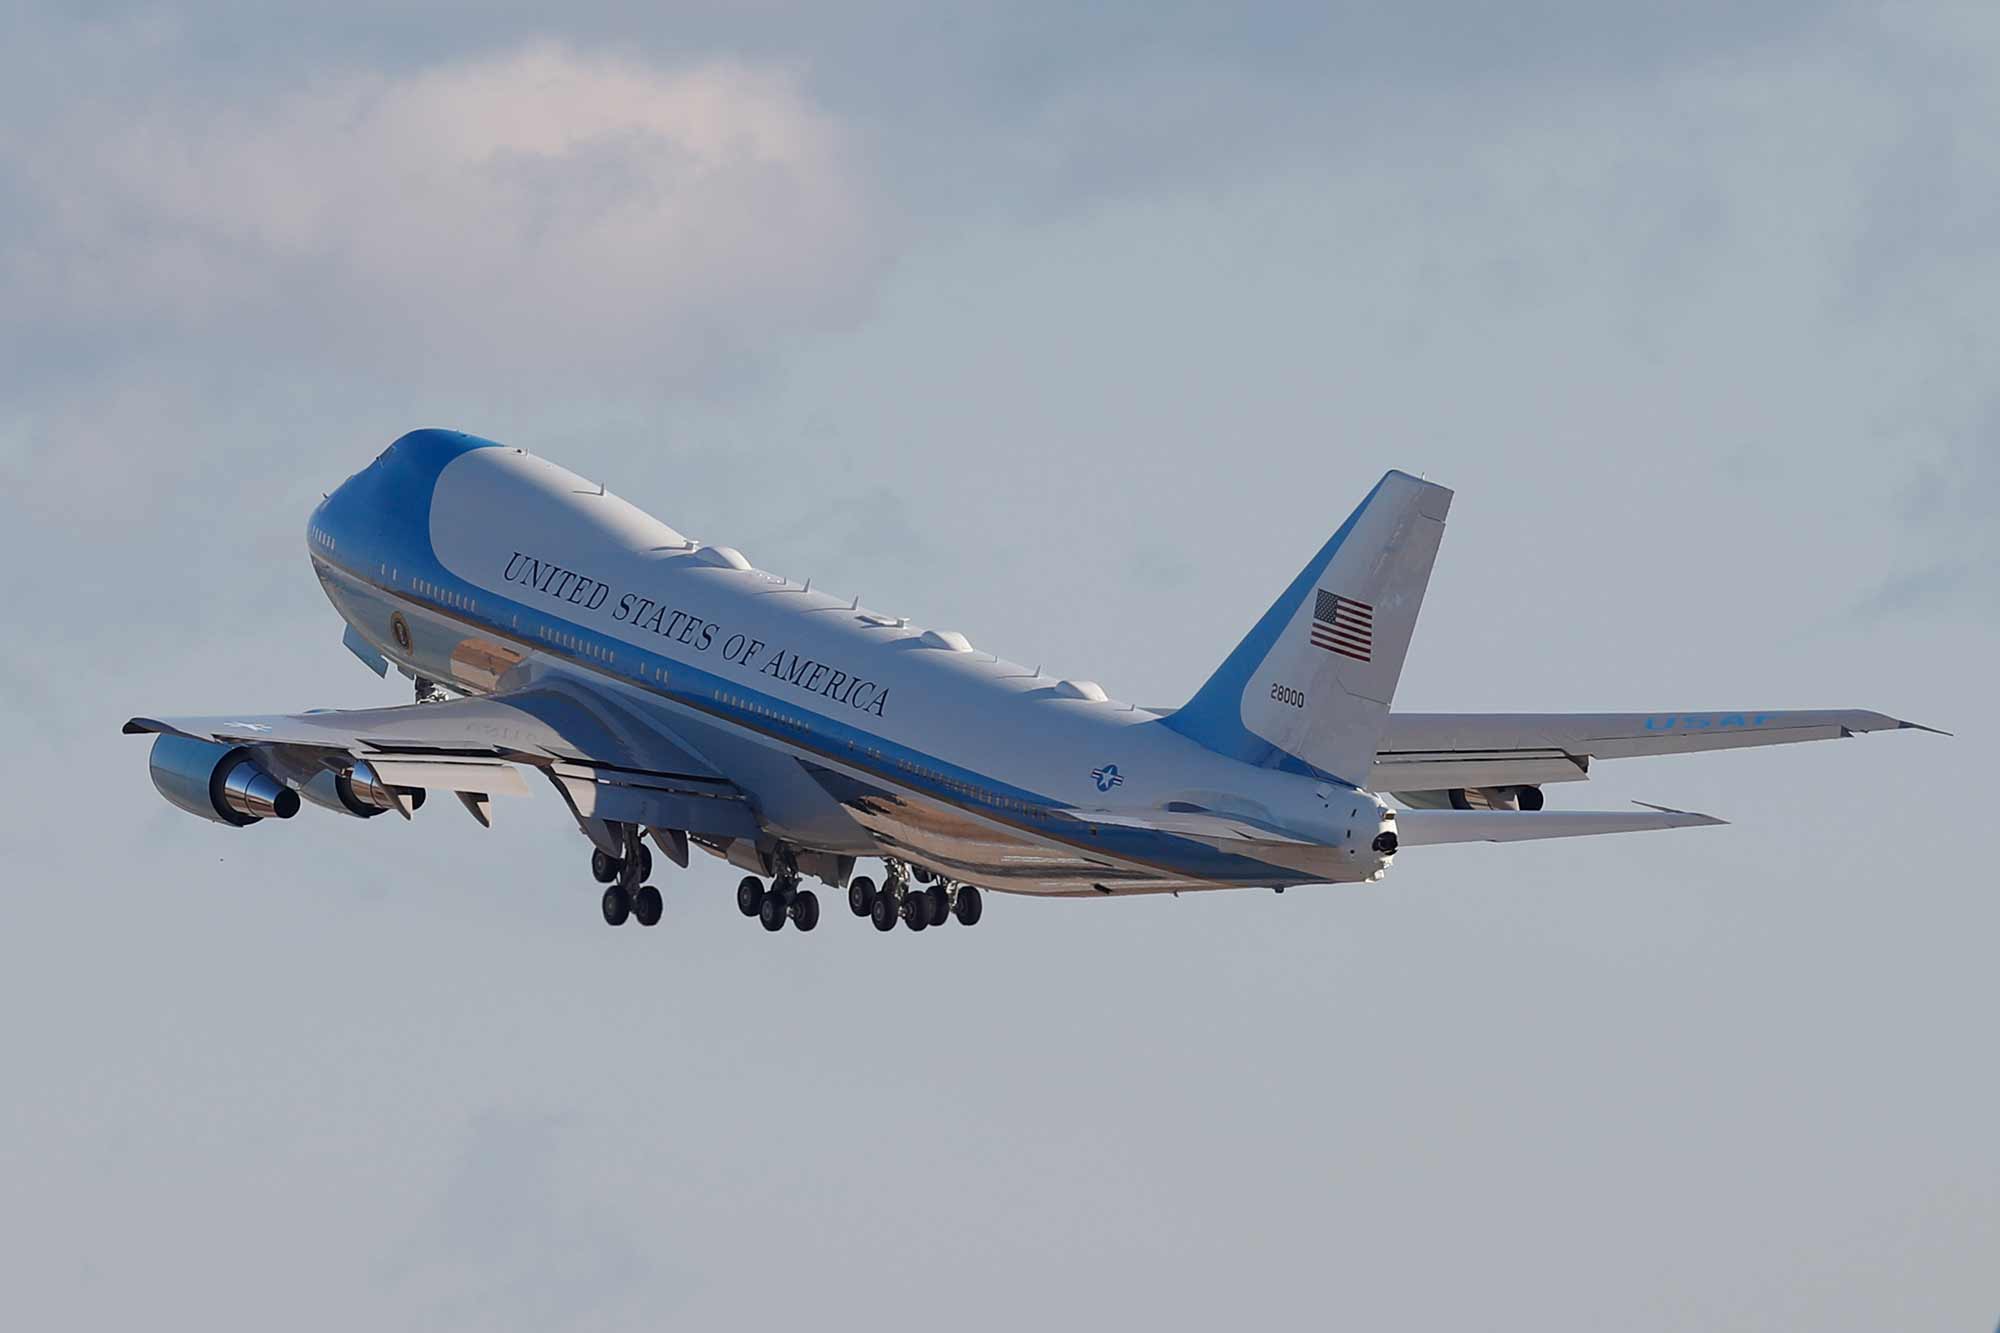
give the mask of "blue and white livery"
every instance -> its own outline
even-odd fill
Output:
[[[697,848],[744,869],[737,903],[771,930],[817,924],[816,882],[847,891],[850,908],[883,930],[979,920],[983,889],[1041,895],[1093,896],[1376,880],[1412,844],[1543,838],[1721,823],[1708,816],[1653,806],[1609,813],[1544,810],[1543,787],[1586,778],[1593,760],[1816,739],[1913,725],[1870,711],[1751,711],[1562,715],[1395,714],[1390,708],[1453,497],[1445,487],[1388,472],[1183,708],[1157,711],[1114,701],[1093,681],[1051,678],[976,647],[958,632],[921,628],[758,569],[734,548],[695,542],[596,484],[527,452],[451,431],[406,434],[323,501],[308,522],[308,555],[353,653],[381,675],[392,667],[415,680],[417,703],[392,708],[261,717],[131,718],[125,731],[157,734],[150,763],[156,787],[179,808],[229,826],[294,815],[304,800],[355,818],[415,811],[428,792],[450,792],[483,824],[495,800],[548,782],[590,843],[606,921],[657,923],[664,906],[650,879],[654,848],[683,867]],[[871,858],[884,864],[880,881],[854,872]]]

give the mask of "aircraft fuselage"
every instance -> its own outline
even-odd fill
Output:
[[[320,504],[308,527],[309,550],[323,589],[353,630],[402,670],[477,695],[569,679],[618,702],[640,727],[650,716],[756,793],[760,823],[772,841],[807,852],[898,858],[968,883],[1009,891],[1075,895],[1369,880],[1388,860],[1370,846],[1395,818],[1374,795],[1337,782],[1229,760],[1163,725],[1157,714],[1108,699],[1089,682],[1059,681],[976,648],[956,634],[925,630],[755,568],[730,548],[701,545],[584,479],[538,457],[444,431],[409,435]],[[1177,810],[1236,819],[1235,836],[1161,831]],[[1150,828],[1118,822],[1121,812],[1143,813]]]

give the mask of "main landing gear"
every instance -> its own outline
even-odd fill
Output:
[[[981,891],[970,885],[957,884],[924,870],[918,877],[923,885],[913,884],[910,872],[899,861],[889,860],[884,882],[879,886],[865,875],[852,878],[847,887],[847,902],[853,915],[871,920],[879,931],[892,931],[900,921],[912,931],[921,931],[954,918],[967,927],[980,921],[983,907]],[[819,922],[820,904],[815,892],[801,887],[796,869],[785,863],[768,885],[755,875],[740,880],[735,901],[742,916],[757,919],[767,931],[780,932],[788,921],[804,932],[814,929]]]
[[[910,869],[929,887],[913,887],[902,863],[888,860],[885,880],[879,888],[867,877],[857,877],[850,881],[848,899],[851,912],[858,917],[868,917],[879,932],[892,931],[900,919],[911,931],[921,931],[955,917],[963,926],[975,925],[984,911],[981,893],[975,886],[954,883],[916,866]]]
[[[737,905],[742,915],[759,919],[765,930],[772,932],[780,931],[789,919],[801,931],[812,931],[818,923],[820,914],[818,896],[810,889],[801,888],[796,873],[781,873],[767,889],[758,877],[746,876],[740,881],[737,892]]]
[[[653,864],[651,852],[640,839],[638,829],[628,826],[625,830],[625,856],[612,857],[600,849],[593,850],[591,864],[592,877],[606,886],[601,901],[603,917],[608,925],[617,926],[632,918],[647,927],[659,924],[665,905],[658,889],[644,882],[651,874]]]

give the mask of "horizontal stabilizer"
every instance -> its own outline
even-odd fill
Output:
[[[1827,740],[1882,730],[1937,730],[1870,710],[1729,709],[1701,711],[1664,710],[1644,713],[1488,714],[1392,713],[1367,782],[1374,791],[1418,791],[1574,781],[1588,778],[1593,761]]]
[[[1533,840],[1664,829],[1723,825],[1729,821],[1703,814],[1646,805],[1642,811],[1511,811],[1406,809],[1398,812],[1396,826],[1399,842],[1403,847],[1480,841],[1499,842]]]

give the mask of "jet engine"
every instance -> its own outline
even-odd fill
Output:
[[[150,776],[163,798],[184,811],[216,822],[242,827],[266,818],[291,819],[300,806],[299,795],[259,765],[253,750],[163,733],[156,739],[149,758]]]
[[[367,761],[359,761],[352,768],[339,772],[322,769],[300,785],[300,795],[318,805],[359,818],[370,818],[393,809],[406,816],[424,803],[426,793],[420,788],[395,787],[383,781]]]

